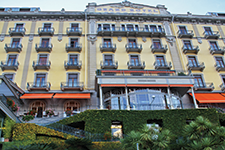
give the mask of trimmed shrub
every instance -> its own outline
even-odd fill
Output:
[[[4,125],[3,136],[5,139],[8,139],[12,137],[13,129],[13,128],[16,123],[15,121],[11,119],[7,116],[4,121]]]

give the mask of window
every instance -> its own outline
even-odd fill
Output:
[[[20,38],[13,38],[12,40],[11,47],[13,48],[17,48],[19,46],[20,42]]]
[[[131,63],[129,63],[133,66],[138,66],[139,64],[139,59],[138,55],[131,55],[130,57]]]
[[[211,50],[218,50],[219,49],[216,41],[210,41],[210,46]]]
[[[155,49],[161,49],[161,44],[160,40],[153,40],[153,45]]]
[[[128,47],[131,48],[137,48],[136,39],[129,39],[128,42],[129,42]]]
[[[71,25],[71,30],[74,31],[78,31],[79,24],[75,24],[73,22]]]
[[[41,41],[41,47],[45,48],[49,47],[49,43],[50,39],[48,38],[43,38]]]
[[[108,66],[112,65],[113,61],[113,56],[111,55],[104,55],[104,65]]]
[[[46,65],[47,64],[47,60],[48,56],[47,54],[40,54],[39,56],[38,65]]]
[[[111,40],[112,39],[106,39],[102,40],[104,41],[103,47],[106,48],[111,48],[112,47]]]
[[[148,25],[145,25],[145,29],[144,27],[145,31],[149,32],[147,31],[149,31]]]
[[[215,60],[216,58],[216,63],[218,67],[220,67],[224,68],[224,64],[223,59],[222,57],[216,57]]]
[[[36,75],[35,86],[40,87],[46,87],[46,74],[38,74]]]
[[[68,86],[71,87],[76,87],[77,85],[78,75],[76,74],[68,74]]]
[[[189,66],[192,67],[197,67],[198,65],[197,61],[195,56],[189,56],[188,58]]]
[[[23,31],[23,24],[16,24],[15,30],[17,31],[15,32],[19,32]]]
[[[110,24],[103,24],[103,30],[106,31],[110,31]]]
[[[69,110],[76,111],[80,111],[80,103],[73,100],[70,101],[64,104],[64,110]]]
[[[125,25],[120,26],[122,27],[122,31],[125,31]]]
[[[69,55],[69,64],[72,65],[77,65],[78,63],[78,55]]]
[[[44,31],[47,32],[51,30],[51,23],[44,23],[43,28]]]
[[[8,66],[12,66],[16,65],[16,63],[17,55],[9,55],[7,63]]]
[[[166,64],[165,63],[164,56],[156,56],[156,61],[158,66],[165,66]]]
[[[98,24],[98,31],[101,31],[101,24]]]
[[[185,26],[179,26],[180,34],[187,34],[187,31]]]
[[[112,121],[111,130],[111,132],[114,137],[122,138],[123,137],[123,133],[122,126],[123,128],[122,123],[123,122],[117,121]]]
[[[193,50],[192,45],[190,40],[185,40],[183,41],[184,45],[184,49],[192,50],[192,48]]]
[[[5,74],[3,75],[9,79],[9,80],[13,81],[13,76],[15,75],[11,74]]]
[[[194,75],[194,82],[195,86],[200,87],[204,87],[204,83],[201,75]]]
[[[204,27],[205,33],[207,35],[212,35],[213,33],[210,27]]]
[[[220,76],[222,77],[222,80],[225,85],[225,75]]]
[[[150,25],[150,31],[153,32],[157,32],[157,28],[156,25]]]
[[[127,31],[134,31],[133,25],[127,25]]]
[[[70,41],[70,46],[75,48],[78,47],[78,39],[71,38]]]

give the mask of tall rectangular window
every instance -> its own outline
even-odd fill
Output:
[[[104,24],[103,26],[103,30],[106,31],[110,31],[110,24]]]
[[[18,32],[23,31],[23,24],[16,24],[15,30]]]
[[[78,31],[79,24],[75,23],[72,23],[71,26],[71,30],[74,31]]]
[[[139,59],[138,55],[131,55],[130,58],[132,67],[133,66],[138,66],[139,64]]]
[[[39,57],[38,64],[41,65],[46,65],[47,63],[47,56],[48,58],[47,54],[40,54]]]
[[[134,31],[134,29],[133,25],[127,25],[127,31]]]
[[[195,56],[190,56],[188,57],[189,65],[189,66],[193,67],[197,67],[198,66],[197,61]]]
[[[157,28],[156,25],[150,25],[150,31],[153,32],[157,32]]]
[[[104,64],[108,66],[112,65],[113,61],[112,55],[104,55]]]
[[[130,39],[128,41],[130,42],[128,44],[129,48],[136,48],[137,47],[136,40],[137,39]]]
[[[111,40],[112,39],[104,39],[104,41],[103,39],[104,43],[103,47],[107,48],[111,48],[112,47]]]
[[[49,43],[50,39],[48,38],[43,38],[41,41],[41,47],[47,47],[45,48],[49,47]]]
[[[210,27],[204,27],[205,33],[207,35],[212,35],[213,33]]]
[[[225,75],[222,75],[222,79],[224,84],[225,84]]]
[[[16,65],[16,63],[17,55],[9,55],[7,63],[8,66],[12,66]]]
[[[72,65],[77,65],[78,63],[78,55],[70,55],[69,58],[69,64]]]
[[[220,67],[224,68],[224,64],[223,59],[222,57],[216,57],[216,63],[218,67]]]
[[[219,49],[216,41],[210,41],[210,46],[211,50],[218,50]]]
[[[35,86],[40,87],[45,87],[46,85],[46,74],[38,74],[37,73],[36,78]]]
[[[184,45],[184,49],[192,50],[192,45],[190,40],[185,40],[183,41]]]
[[[195,86],[200,87],[204,87],[204,83],[201,75],[194,75],[194,82]]]
[[[160,40],[158,40],[154,39],[153,42],[153,44],[154,48],[159,49],[161,49],[161,44]]]
[[[165,64],[166,64],[163,56],[156,56],[157,65],[161,66],[165,66]]]
[[[180,33],[183,34],[187,34],[187,31],[185,26],[179,26]]]
[[[68,74],[68,86],[71,87],[76,87],[77,85],[77,81],[78,83],[77,79],[78,81],[78,75],[76,74]]]
[[[51,30],[51,23],[44,23],[43,28],[44,31],[47,32]]]
[[[20,42],[20,38],[13,38],[12,40],[11,47],[13,48],[17,48],[19,46]]]
[[[71,38],[70,41],[70,46],[73,47],[77,47],[78,45],[78,39],[76,38]]]

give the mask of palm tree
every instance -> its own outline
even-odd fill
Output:
[[[132,131],[123,139],[121,139],[121,144],[122,142],[123,149],[128,150],[132,150],[136,149],[136,144],[139,143],[140,143],[140,139],[141,133],[137,131]]]

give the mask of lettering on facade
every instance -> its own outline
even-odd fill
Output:
[[[156,82],[156,80],[138,80],[138,82]]]
[[[101,8],[96,8],[96,12],[105,12],[120,13],[148,13],[152,14],[155,13],[159,13],[159,11],[155,9],[149,9],[151,8],[145,9],[141,9],[125,8],[103,8],[99,7]]]

